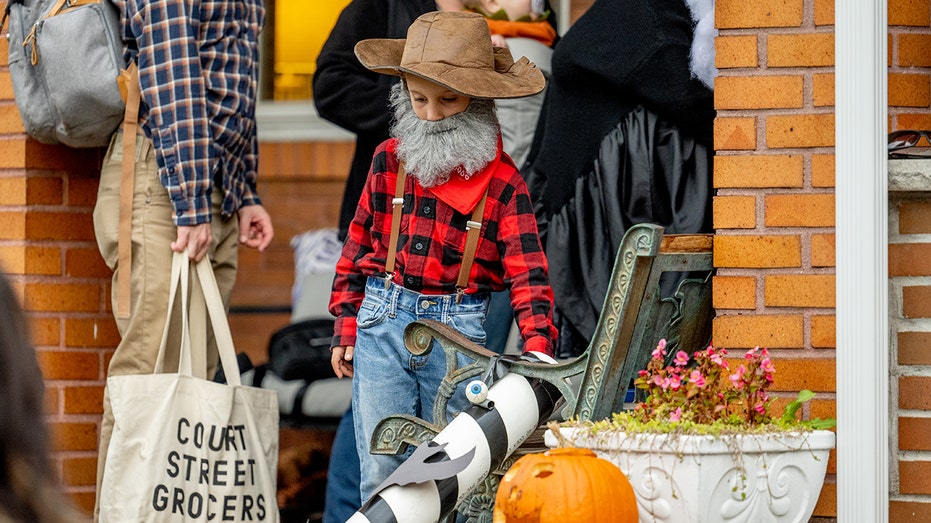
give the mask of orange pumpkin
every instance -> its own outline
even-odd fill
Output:
[[[599,458],[592,450],[567,447],[552,449],[541,454],[529,454],[522,457],[508,470],[501,480],[497,491],[493,516],[494,523],[562,523],[568,522],[603,523],[638,523],[637,503],[633,489],[625,475],[612,462]]]

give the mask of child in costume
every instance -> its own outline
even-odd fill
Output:
[[[512,159],[503,150],[493,99],[530,96],[543,90],[544,75],[525,57],[515,63],[507,49],[493,48],[487,24],[478,13],[436,12],[420,16],[409,28],[406,39],[372,39],[359,42],[354,50],[361,63],[375,72],[399,76],[403,79],[392,91],[391,102],[395,118],[389,139],[377,148],[367,182],[336,269],[329,310],[337,317],[332,345],[332,365],[337,376],[353,376],[353,413],[362,473],[361,496],[363,503],[407,456],[370,455],[369,446],[376,424],[389,415],[406,414],[432,421],[433,402],[445,373],[445,353],[439,349],[413,356],[403,344],[404,329],[412,320],[431,319],[443,322],[478,344],[485,343],[484,323],[490,292],[508,289],[526,351],[551,355],[557,333],[552,321],[552,293],[528,190]],[[448,405],[451,416],[469,404],[463,393],[458,390]]]
[[[557,31],[551,23],[551,13],[545,0],[447,0],[440,10],[472,11],[482,15],[489,26],[493,46],[508,48],[513,56],[524,56],[536,65],[548,80],[551,68],[552,47],[557,39]],[[496,110],[500,125],[504,150],[520,168],[528,158],[545,96],[545,90],[532,96],[496,100]],[[502,353],[513,345],[520,346],[520,340],[513,340],[514,324],[513,314],[506,293],[493,293],[485,329],[489,335],[489,349]]]

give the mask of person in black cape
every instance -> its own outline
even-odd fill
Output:
[[[566,357],[580,354],[591,341],[604,301],[616,253],[625,231],[634,224],[650,222],[664,226],[666,234],[711,232],[713,132],[713,0],[596,0],[555,46],[552,64],[552,76],[528,160],[521,170],[530,188],[550,269],[560,337],[556,355]]]

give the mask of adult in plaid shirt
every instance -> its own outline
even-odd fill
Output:
[[[227,306],[236,276],[238,244],[264,251],[273,238],[272,222],[256,191],[257,153],[255,110],[259,33],[265,21],[264,0],[196,0],[189,2],[178,0],[114,0],[121,13],[121,29],[128,62],[138,64],[140,93],[139,132],[136,138],[132,217],[132,255],[130,267],[120,266],[117,241],[120,216],[121,132],[114,137],[104,160],[94,215],[95,231],[100,252],[114,274],[113,309],[118,312],[116,275],[130,274],[129,316],[115,313],[122,339],[109,363],[108,375],[152,373],[167,315],[172,252],[187,252],[194,261],[209,255],[224,302]],[[113,422],[109,400],[105,391],[98,462],[97,484],[99,493]],[[176,362],[180,338],[180,322],[172,322],[173,327],[165,362]],[[208,354],[207,376],[212,377],[218,359],[215,347]]]
[[[438,12],[422,15],[411,26],[405,39],[364,40],[354,48],[361,63],[376,72],[401,76],[403,82],[395,87],[390,101],[394,110],[393,137],[376,149],[368,179],[337,267],[329,310],[337,317],[331,359],[336,375],[353,377],[353,408],[357,448],[362,466],[361,498],[363,502],[376,492],[376,488],[406,457],[370,455],[368,445],[377,423],[387,415],[403,413],[431,420],[435,395],[445,372],[445,354],[438,350],[425,355],[412,355],[403,344],[403,330],[412,320],[428,318],[444,322],[479,344],[485,343],[484,321],[490,292],[509,289],[526,350],[552,355],[556,330],[552,322],[552,294],[527,187],[511,159],[503,152],[493,99],[529,96],[541,91],[545,81],[541,72],[524,57],[515,63],[506,49],[493,49],[487,23],[476,13]],[[468,405],[464,393],[457,392],[450,404],[450,415]],[[479,230],[476,248],[467,247],[468,230]],[[392,213],[401,215],[392,242]]]

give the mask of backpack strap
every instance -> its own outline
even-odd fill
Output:
[[[131,293],[130,276],[132,260],[131,228],[132,224],[132,201],[134,189],[134,174],[136,159],[136,139],[138,124],[138,115],[141,95],[138,77],[138,66],[132,60],[124,73],[126,93],[126,104],[123,123],[121,174],[119,206],[118,248],[117,299],[117,318],[126,318],[130,316]]]

